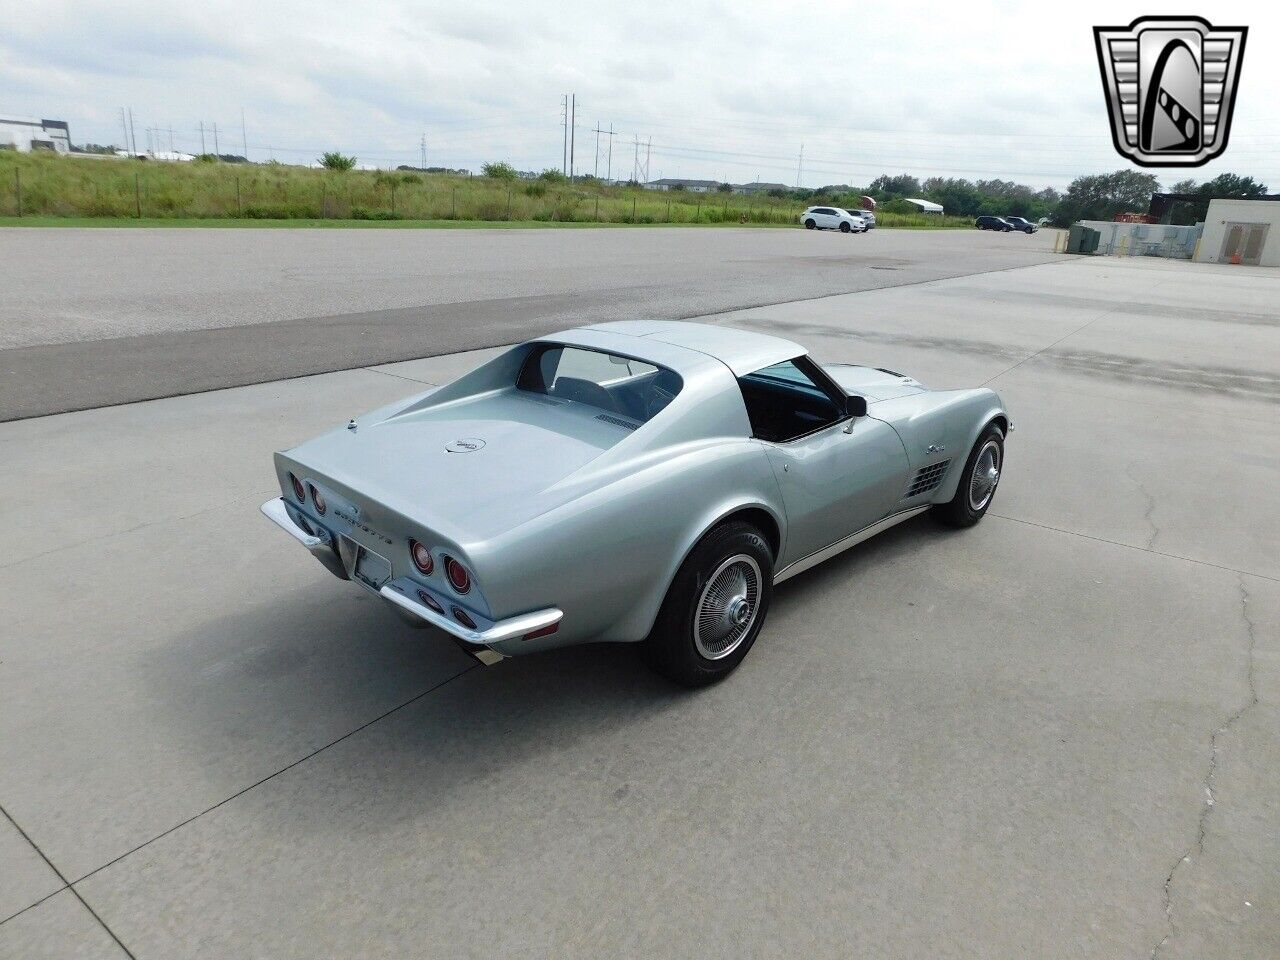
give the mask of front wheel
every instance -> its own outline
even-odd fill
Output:
[[[806,229],[812,230],[816,228],[816,222],[812,218],[804,220],[804,225]]]
[[[1004,436],[998,426],[992,424],[986,428],[972,449],[960,477],[955,496],[948,503],[935,505],[932,512],[942,522],[950,526],[961,528],[973,526],[980,521],[987,511],[994,497],[1003,465]]]
[[[641,645],[642,654],[651,667],[674,682],[691,687],[702,687],[724,678],[741,663],[760,633],[772,598],[773,558],[769,544],[754,525],[735,521],[716,527],[695,546],[674,578],[651,633]]]
[[[851,232],[851,225],[847,222],[841,222],[839,228],[841,232],[847,233]]]

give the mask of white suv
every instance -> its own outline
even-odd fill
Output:
[[[852,215],[863,219],[866,224],[866,229],[875,229],[877,224],[874,212],[868,210],[858,209],[845,211]]]
[[[864,233],[869,227],[864,219],[841,208],[822,206],[815,206],[807,209],[800,215],[800,222],[808,229],[836,229],[848,233]]]

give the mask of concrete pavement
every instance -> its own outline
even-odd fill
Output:
[[[334,580],[255,512],[273,488],[269,453],[468,366],[475,355],[439,357],[0,425],[0,501],[9,506],[10,550],[0,564],[0,807],[0,957],[628,956],[707,957],[1274,957],[1280,938],[1280,708],[1280,524],[1272,505],[1280,471],[1280,336],[1271,271],[1145,261],[1077,260],[715,316],[711,320],[795,337],[823,358],[899,368],[939,387],[989,382],[1006,396],[1016,425],[998,498],[981,526],[958,534],[916,519],[781,587],[760,642],[730,681],[700,693],[679,692],[645,672],[626,648],[581,648],[476,669],[440,636],[411,630],[364,592]]]
[[[585,322],[614,319],[683,318],[732,309],[1010,268],[1053,260],[1051,235],[991,234],[974,231],[875,231],[863,237],[795,229],[607,229],[434,231],[386,230],[0,229],[0,261],[21,281],[0,300],[0,420],[50,414],[506,344]]]

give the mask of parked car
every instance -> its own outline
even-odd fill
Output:
[[[865,220],[841,208],[822,206],[815,206],[806,209],[800,216],[800,222],[808,229],[837,229],[843,232],[861,233],[866,232],[868,226]]]
[[[868,210],[856,209],[850,209],[845,211],[851,215],[862,218],[867,226],[868,230],[876,228],[877,224],[876,218],[874,212]]]
[[[775,585],[917,514],[931,510],[944,524],[964,528],[980,522],[997,491],[1011,422],[1000,397],[989,388],[931,391],[907,375],[868,366],[816,363],[798,343],[756,333],[684,322],[622,321],[575,329],[516,345],[449,384],[411,396],[274,456],[282,494],[261,510],[335,575],[381,598],[415,624],[437,626],[482,662],[587,641],[636,642],[654,668],[682,684],[701,685],[721,679],[740,663],[760,633]]]
[[[1005,219],[997,216],[984,215],[978,217],[975,222],[975,226],[981,230],[994,230],[1002,232],[1010,232],[1016,228]]]
[[[1013,217],[1008,216],[1001,218],[1015,229],[1030,234],[1036,232],[1038,228],[1036,224],[1034,224],[1022,217]]]

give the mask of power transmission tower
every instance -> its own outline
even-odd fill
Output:
[[[563,137],[562,160],[562,171],[567,177],[568,169],[568,114],[569,110],[568,101],[568,93],[562,96],[562,117]]]
[[[425,132],[421,135],[420,146],[421,169],[425,172],[426,166],[426,137]]]
[[[574,178],[574,159],[576,127],[576,94],[573,94],[571,99],[570,130],[569,174],[570,181]]]
[[[614,133],[611,122],[608,134],[607,170],[606,179],[612,181],[611,170],[612,146],[612,142],[614,135]]]
[[[803,156],[804,146],[802,141],[800,147],[799,158],[798,162],[796,184],[796,188],[801,189],[803,162]]]
[[[207,152],[204,125],[203,121],[200,121],[200,125],[199,127],[201,139],[201,154],[206,156]]]
[[[646,157],[644,169],[644,182],[648,184],[650,177],[650,164],[652,139],[650,135],[646,147]]]
[[[129,148],[128,126],[127,125],[125,113],[125,108],[121,106],[120,113],[123,136],[123,149],[127,152]]]
[[[220,158],[220,150],[218,140],[218,132],[217,123],[213,121],[212,130],[215,147],[214,154]]]
[[[639,176],[639,146],[638,135],[634,135],[633,168],[632,181],[638,182]]]
[[[129,129],[132,151],[135,155],[137,153],[136,132],[131,106],[128,110]]]
[[[241,111],[242,139],[242,146],[244,153],[244,159],[248,161],[247,138],[247,133],[246,129],[244,108],[242,106]]]
[[[595,145],[594,158],[593,175],[595,179],[599,180],[598,173],[599,152],[601,129],[598,121],[595,130],[596,138]]]

